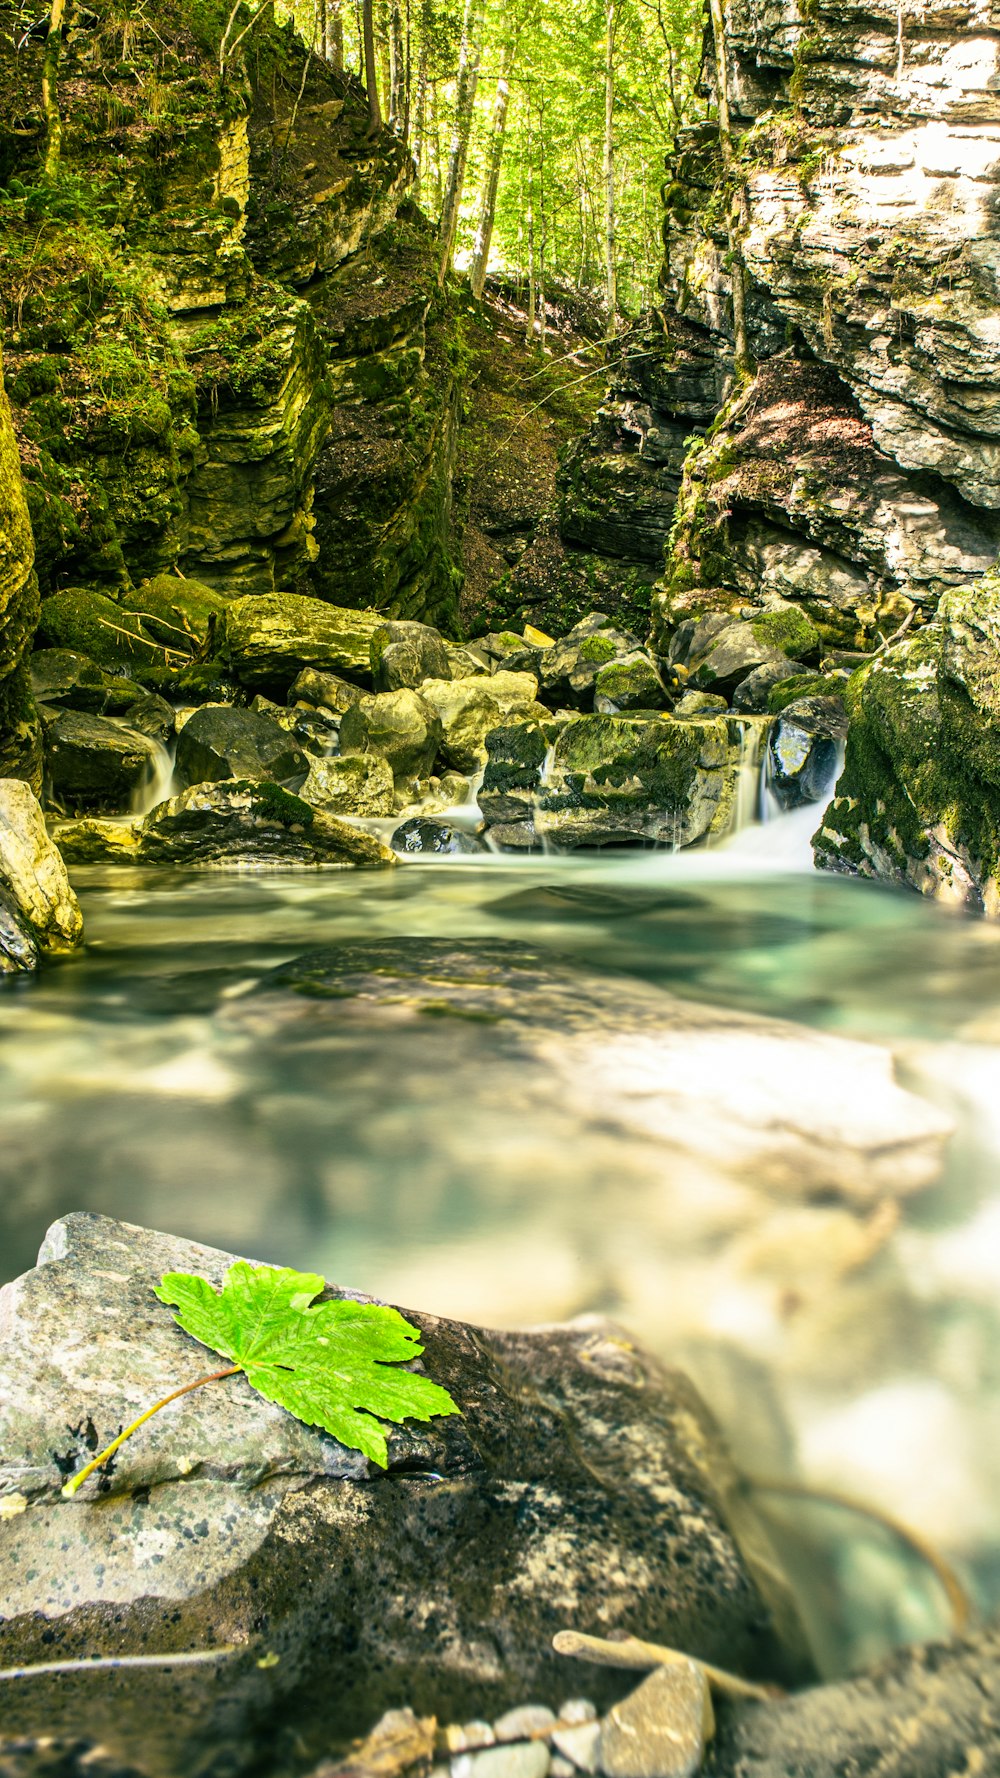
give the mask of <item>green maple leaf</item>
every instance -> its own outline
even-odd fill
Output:
[[[419,1332],[395,1308],[346,1300],[313,1302],[326,1286],[321,1276],[240,1261],[231,1266],[219,1292],[204,1277],[180,1272],[165,1273],[154,1294],[175,1311],[175,1319],[186,1332],[242,1369],[254,1389],[305,1423],[324,1428],[346,1446],[357,1449],[382,1468],[387,1464],[386,1438],[378,1420],[399,1423],[408,1418],[423,1420],[460,1412],[447,1390],[425,1377],[397,1367],[416,1358],[423,1350]]]

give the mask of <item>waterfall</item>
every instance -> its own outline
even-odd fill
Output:
[[[843,767],[844,750],[842,742],[837,748],[835,761],[823,794],[819,799],[790,810],[783,809],[769,784],[769,750],[765,747],[759,755],[756,770],[757,817],[742,828],[736,819],[724,844],[728,855],[765,861],[777,872],[814,869],[811,839],[820,826]]]
[[[173,793],[174,759],[172,752],[161,742],[154,739],[151,743],[155,752],[140,783],[133,794],[131,806],[132,815],[145,816]]]

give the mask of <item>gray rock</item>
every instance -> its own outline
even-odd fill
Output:
[[[131,729],[148,737],[165,747],[175,734],[176,716],[173,707],[163,698],[158,695],[144,692],[140,698],[130,705],[128,712],[128,724]]]
[[[499,670],[488,678],[480,676],[444,681],[428,681],[421,688],[421,695],[437,713],[443,730],[442,755],[455,770],[471,773],[485,766],[487,758],[487,736],[504,721],[520,714],[534,714],[538,684],[533,674]]]
[[[557,1728],[551,1737],[552,1745],[568,1759],[576,1769],[589,1773],[597,1772],[601,1729],[595,1708],[591,1705],[592,1715],[584,1720],[576,1720],[567,1717],[565,1707],[559,1711],[560,1721],[568,1725]]]
[[[254,711],[223,705],[208,705],[196,710],[182,726],[176,746],[175,775],[182,789],[197,784],[232,780],[263,779],[297,791],[308,776],[310,761],[279,724]]]
[[[46,773],[53,797],[73,810],[125,810],[155,766],[157,757],[155,741],[115,719],[65,709],[46,729],[45,742]]]
[[[739,750],[726,719],[720,716],[677,721],[670,717],[584,715],[567,722],[558,734],[535,816],[537,832],[558,846],[569,848],[627,844],[646,840],[676,846],[688,845],[710,833],[726,833],[731,821],[739,768]]]
[[[994,1625],[962,1640],[901,1649],[870,1673],[809,1690],[772,1704],[730,1704],[720,1713],[711,1764],[713,1778],[788,1778],[789,1772],[815,1778],[841,1778],[847,1773],[899,1772],[901,1778],[934,1778],[953,1773],[991,1775],[1000,1770],[1000,1631]]]
[[[672,713],[675,718],[687,719],[696,716],[723,713],[729,708],[726,698],[716,694],[687,690],[674,706]]]
[[[382,624],[373,635],[370,655],[373,680],[376,691],[384,692],[407,688],[416,689],[427,679],[444,680],[450,678],[452,671],[445,643],[439,632],[430,626],[416,622],[393,621]]]
[[[775,686],[806,671],[802,664],[785,658],[781,658],[755,668],[735,686],[732,696],[732,706],[734,710],[748,713],[761,714],[767,713],[770,693]]]
[[[341,725],[341,745],[344,752],[375,753],[387,760],[397,780],[428,777],[442,741],[442,726],[436,711],[415,690],[403,689],[365,697],[345,712]]]
[[[553,1710],[542,1704],[529,1703],[517,1706],[500,1717],[493,1724],[496,1740],[501,1743],[527,1739],[551,1729],[557,1720]]]
[[[0,930],[0,968],[21,969],[33,967],[39,951],[54,954],[71,952],[83,941],[83,920],[78,901],[69,881],[62,856],[47,831],[43,812],[28,785],[20,779],[0,779],[0,887],[4,909]]]
[[[106,670],[81,653],[66,649],[41,649],[29,657],[28,662],[32,690],[36,699],[48,705],[76,710],[91,714],[123,714],[147,695],[143,686]]]
[[[599,673],[610,664],[634,656],[638,639],[615,629],[607,618],[598,613],[583,620],[563,640],[539,654],[538,669],[540,685],[545,698],[572,708],[587,709],[593,707],[594,692]]]
[[[51,1229],[37,1269],[5,1288],[0,1299],[0,1666],[45,1659],[50,1650],[115,1653],[233,1643],[247,1650],[219,1669],[117,1676],[113,1686],[39,1679],[4,1696],[6,1733],[92,1738],[157,1778],[192,1770],[224,1731],[228,1771],[287,1771],[286,1726],[292,1712],[298,1735],[336,1752],[406,1695],[422,1715],[456,1716],[472,1690],[497,1714],[527,1696],[558,1698],[566,1677],[550,1636],[569,1620],[663,1634],[705,1655],[789,1681],[808,1672],[799,1629],[745,1504],[715,1429],[690,1385],[597,1321],[525,1334],[489,1333],[419,1314],[428,1371],[460,1401],[462,1416],[389,1430],[389,1470],[371,1475],[364,1459],[263,1401],[239,1376],[184,1397],[122,1448],[107,1491],[60,1498],[62,1475],[85,1455],[88,1415],[99,1439],[206,1365],[205,1355],[151,1294],[165,1269],[194,1270],[218,1284],[232,1255],[80,1213]],[[620,1676],[602,1672],[596,1696],[607,1703],[621,1692]],[[747,1560],[730,1526],[739,1521],[756,1550]]]
[[[550,1752],[544,1741],[522,1742],[488,1748],[471,1756],[471,1778],[546,1778],[550,1764]]]
[[[713,1720],[709,1687],[703,1669],[688,1659],[653,1671],[627,1698],[613,1708],[600,1727],[599,1766],[606,1778],[692,1778],[700,1770]]]
[[[441,821],[415,816],[402,823],[393,831],[391,842],[394,851],[402,855],[419,854],[472,855],[489,851],[481,839],[466,830]]]
[[[658,673],[650,657],[642,651],[634,651],[600,668],[594,682],[594,708],[598,713],[613,714],[620,710],[648,710],[665,708],[667,698]]]

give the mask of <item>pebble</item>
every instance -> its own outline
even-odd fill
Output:
[[[500,1744],[471,1756],[472,1778],[549,1778],[550,1752],[544,1741]]]
[[[597,1708],[588,1698],[575,1698],[566,1701],[562,1704],[558,1712],[559,1723],[573,1725],[591,1722],[596,1720],[598,1715]]]
[[[487,1721],[474,1720],[461,1726],[452,1724],[444,1730],[446,1745],[449,1753],[458,1754],[477,1750],[493,1745],[495,1738],[493,1729]]]
[[[551,1760],[549,1770],[549,1778],[575,1778],[576,1769],[571,1761],[556,1754]]]
[[[552,1735],[552,1743],[559,1753],[567,1757],[576,1769],[589,1773],[597,1772],[598,1766],[598,1753],[601,1731],[600,1725],[595,1719],[557,1728]]]
[[[529,1703],[510,1710],[495,1721],[493,1726],[497,1742],[502,1743],[514,1742],[551,1729],[557,1720],[553,1711],[547,1706]]]
[[[693,1778],[701,1766],[705,1750],[706,1732],[712,1721],[708,1683],[700,1666],[686,1659],[657,1669],[605,1717],[599,1737],[599,1764],[606,1778]]]

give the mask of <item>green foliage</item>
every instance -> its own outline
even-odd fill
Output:
[[[397,1422],[455,1414],[459,1411],[448,1392],[427,1378],[401,1368],[422,1352],[418,1331],[391,1307],[347,1300],[315,1302],[325,1288],[323,1277],[287,1269],[253,1265],[240,1261],[231,1267],[219,1293],[206,1279],[187,1273],[167,1273],[154,1294],[176,1310],[175,1319],[185,1331],[241,1368],[254,1389],[308,1424],[321,1427],[383,1468],[387,1462],[386,1439],[378,1420]]]

